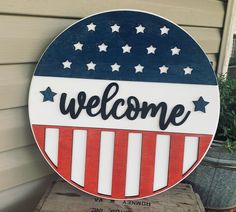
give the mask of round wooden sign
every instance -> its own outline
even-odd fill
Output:
[[[41,152],[53,169],[63,178],[75,187],[93,195],[111,199],[130,199],[147,197],[164,191],[181,181],[197,166],[209,148],[217,126],[219,114],[219,93],[216,78],[211,66],[204,52],[189,34],[177,25],[157,15],[141,11],[125,10],[117,10],[96,14],[80,20],[68,28],[56,37],[45,51],[37,66],[32,79],[29,95],[29,115],[33,134]]]

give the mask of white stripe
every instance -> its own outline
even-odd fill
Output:
[[[184,151],[183,168],[183,174],[188,171],[197,160],[198,154],[198,137],[194,137],[186,136],[185,138]]]
[[[100,114],[94,117],[89,117],[84,109],[80,114],[79,117],[75,119],[71,119],[69,114],[63,116],[58,110],[61,93],[66,92],[67,94],[66,105],[68,105],[71,98],[75,98],[76,102],[75,108],[78,109],[77,97],[78,93],[82,91],[86,92],[86,104],[91,96],[97,95],[101,97],[108,84],[114,81],[104,80],[52,77],[46,77],[34,76],[31,85],[29,99],[29,111],[31,124],[57,125],[62,126],[74,126],[98,128],[102,127],[112,129],[117,129],[157,131],[159,130],[159,120],[160,112],[156,113],[158,117],[154,118],[149,115],[144,119],[141,118],[140,113],[137,119],[131,120],[124,118],[118,120],[113,118],[112,116],[104,122],[101,118]],[[188,110],[192,111],[186,122],[179,126],[169,125],[166,131],[171,132],[178,132],[182,133],[187,132],[202,134],[212,134],[217,126],[219,108],[218,87],[209,85],[195,85],[171,83],[159,83],[127,81],[117,81],[119,88],[117,95],[106,104],[107,113],[109,112],[113,104],[118,98],[122,98],[126,101],[129,96],[134,96],[138,98],[141,107],[144,101],[157,104],[163,101],[168,104],[167,114],[169,114],[175,105],[180,104],[184,105],[185,109],[185,114]],[[199,100],[197,99],[201,96],[210,103],[206,106],[206,113],[194,112],[194,105],[192,101]],[[49,86],[56,93],[53,104],[49,102],[43,102],[42,100],[43,96],[39,91],[45,90]],[[123,106],[119,105],[118,108],[117,115],[121,115],[127,108],[127,103]],[[92,109],[93,113],[98,112],[101,106],[100,103],[97,107]],[[177,123],[183,119],[184,115],[176,118]],[[169,96],[174,93],[182,95],[175,95]],[[150,92],[155,90],[159,92]]]
[[[73,143],[72,158],[71,177],[72,181],[73,181],[80,185],[80,186],[84,186],[85,165],[86,157],[86,153],[87,135],[87,131],[85,130],[74,130],[73,133]]]
[[[112,181],[113,165],[114,145],[114,132],[102,131],[101,134],[100,152],[99,167],[98,187],[98,193],[104,194],[107,195],[111,195],[112,187]]]
[[[139,194],[140,171],[141,161],[141,154],[142,138],[142,134],[140,133],[129,133],[128,140],[128,147],[127,160],[126,179],[125,196],[134,196]]]
[[[167,186],[168,180],[168,170],[169,160],[170,142],[170,136],[168,135],[157,135],[156,140],[155,162],[154,175],[154,179],[153,190],[155,191],[164,187]]]
[[[45,151],[48,156],[54,165],[57,166],[58,164],[58,152],[59,134],[59,129],[53,128],[46,128],[45,137]]]

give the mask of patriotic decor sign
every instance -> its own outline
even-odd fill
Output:
[[[206,153],[210,145],[217,126],[219,113],[219,96],[218,87],[214,73],[206,56],[202,50],[189,34],[175,24],[156,15],[140,11],[118,10],[101,13],[82,19],[68,28],[55,39],[46,50],[38,64],[32,79],[29,96],[29,113],[31,125],[36,141],[43,155],[47,161],[58,174],[75,187],[93,195],[113,199],[131,199],[147,197],[164,191],[181,181],[196,167]]]

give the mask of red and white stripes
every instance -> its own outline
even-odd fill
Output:
[[[65,179],[77,187],[87,192],[100,196],[105,196],[116,199],[138,198],[155,194],[166,189],[175,184],[179,181],[200,161],[209,145],[212,137],[211,135],[186,134],[176,133],[157,132],[120,130],[89,128],[67,127],[33,125],[33,130],[40,149],[53,168]]]

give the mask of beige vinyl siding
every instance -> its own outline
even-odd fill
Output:
[[[6,190],[24,183],[38,179],[47,175],[51,173],[51,171],[45,161],[42,161],[41,155],[40,154],[36,146],[35,145],[31,145],[29,146],[15,149],[11,151],[2,152],[0,155],[0,191]]]
[[[52,169],[45,163],[36,146],[31,132],[28,119],[27,108],[28,89],[31,77],[37,61],[44,50],[57,34],[76,21],[85,16],[104,10],[127,8],[146,10],[160,15],[179,24],[196,39],[206,52],[215,69],[217,64],[225,13],[225,2],[216,0],[146,0],[148,1],[140,0],[119,1],[111,0],[107,1],[103,0],[92,0],[88,1],[84,0],[69,0],[65,1],[51,0],[6,0],[0,2],[0,111],[0,191],[12,188],[18,185],[41,178],[51,173]]]
[[[107,1],[103,0],[98,1],[96,0],[70,0],[66,1],[50,0],[20,0],[22,1],[14,0],[8,0],[1,4],[0,13],[7,14],[15,14],[26,15],[69,18],[80,18],[106,10],[119,9],[132,9],[143,10],[157,14],[177,23],[181,25],[215,27],[223,27],[225,9],[224,2],[216,0],[144,0],[130,0],[126,1],[122,0],[111,0]]]
[[[0,110],[0,124],[1,122],[0,133],[1,137],[0,144],[0,157],[3,152],[12,150],[17,148],[21,148],[30,145],[34,144],[34,140],[31,131],[28,119],[27,108],[28,107],[17,107],[19,108],[14,108],[2,110]],[[0,170],[1,172],[1,167]],[[1,174],[0,177],[1,179]]]

